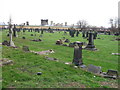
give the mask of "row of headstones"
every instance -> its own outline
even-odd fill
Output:
[[[95,47],[94,43],[94,39],[98,36],[96,35],[98,34],[90,32],[86,34],[88,37],[88,43],[86,47],[86,49],[93,50],[97,50]],[[56,44],[59,45],[63,44],[61,39],[59,40],[58,41],[57,39]],[[70,47],[74,47],[75,43],[70,43],[69,45]],[[64,41],[68,43],[71,41],[67,39]]]

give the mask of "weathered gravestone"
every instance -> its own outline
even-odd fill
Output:
[[[77,66],[83,65],[82,58],[82,47],[83,43],[81,42],[75,42],[77,43],[75,47],[74,46],[74,51],[73,62],[71,63],[73,63]]]
[[[16,37],[17,37],[16,30],[17,30],[15,25],[14,23],[13,32],[13,36]]]
[[[95,66],[91,64],[88,66],[88,71],[94,73],[99,74],[103,71],[101,71],[101,67],[99,66]]]
[[[118,71],[114,70],[108,70],[107,73],[108,75],[113,76],[117,76],[118,78]]]
[[[24,37],[22,37],[22,39],[27,39]]]
[[[82,32],[82,36],[84,39],[85,35],[85,32]]]
[[[33,34],[30,35],[33,36]]]
[[[75,43],[69,43],[69,47],[74,47],[75,45]]]
[[[28,46],[23,46],[22,50],[23,48],[23,51],[28,52],[30,51]]]
[[[58,61],[58,59],[56,58],[49,57],[45,57],[47,60]]]
[[[70,41],[71,40],[67,39],[63,42],[69,43]]]
[[[59,40],[57,40],[56,43],[58,45],[64,44],[63,43],[61,39]]]
[[[97,50],[95,47],[94,43],[93,34],[91,31],[89,34],[89,40],[88,38],[89,41],[86,47],[85,48],[85,49],[92,50]]]
[[[97,35],[97,33],[96,31],[93,35],[93,39],[96,39]]]
[[[41,35],[38,37],[42,37],[42,33]]]
[[[88,32],[87,30],[86,34],[86,38],[87,38],[89,33]]]
[[[2,43],[2,45],[5,45],[10,46],[10,42],[9,42],[6,40],[5,39]]]
[[[11,35],[7,34],[8,37]]]
[[[78,29],[76,32],[76,36],[78,37],[79,33]]]

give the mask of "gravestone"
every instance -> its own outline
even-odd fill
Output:
[[[113,76],[117,76],[118,78],[118,71],[114,70],[108,70],[107,73],[108,75]]]
[[[74,48],[74,53],[73,60],[72,64],[73,63],[77,66],[83,65],[82,58],[82,47],[83,43],[81,42],[77,42],[77,43]]]
[[[77,30],[76,35],[78,38],[79,32],[79,31]]]
[[[62,46],[69,46],[66,44],[62,44]]]
[[[56,43],[58,45],[64,44],[63,43],[61,39],[59,40],[57,40]]]
[[[42,37],[42,33],[41,35],[38,37]]]
[[[91,63],[88,67],[88,71],[94,73],[100,74],[102,71],[101,72],[101,67],[92,65]]]
[[[11,35],[7,34],[8,37]]]
[[[67,39],[63,42],[69,43],[70,41],[71,40]]]
[[[27,39],[24,37],[22,37],[22,39]]]
[[[69,47],[74,47],[76,45],[73,43],[69,43]]]
[[[47,60],[58,61],[58,59],[56,58],[49,57],[45,57]]]
[[[82,32],[82,37],[85,37],[85,32]]]
[[[91,31],[89,34],[88,42],[89,41],[86,47],[85,48],[85,49],[92,50],[97,50],[95,47],[94,43],[93,34]]]
[[[28,52],[30,51],[28,46],[23,46],[22,50],[23,48],[23,51]]]
[[[2,43],[2,45],[5,45],[10,46],[10,42],[9,42],[6,40],[5,39]]]
[[[87,38],[89,33],[87,31],[86,34],[86,38]]]
[[[33,36],[33,34],[30,35]]]
[[[14,23],[13,32],[13,36],[16,37],[17,36],[16,33],[16,27]]]

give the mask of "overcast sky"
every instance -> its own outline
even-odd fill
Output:
[[[1,0],[0,3],[0,22],[4,22],[7,23],[9,19],[10,14],[11,15],[13,22],[17,24],[24,23],[27,21],[29,21],[30,25],[39,25],[41,24],[40,20],[43,19],[48,19],[50,25],[50,21],[53,21],[55,23],[61,23],[68,22],[69,25],[74,24],[76,24],[78,20],[82,20],[83,19],[87,21],[90,25],[101,26],[109,27],[110,26],[109,21],[110,18],[113,18],[118,17],[118,1],[120,0]]]

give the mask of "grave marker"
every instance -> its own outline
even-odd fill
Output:
[[[88,71],[94,73],[100,74],[101,72],[101,67],[95,66],[91,64],[88,66]]]
[[[83,43],[81,42],[75,42],[77,43],[75,47],[74,46],[74,51],[73,62],[71,63],[73,63],[77,66],[83,65],[82,58],[82,47]]]

